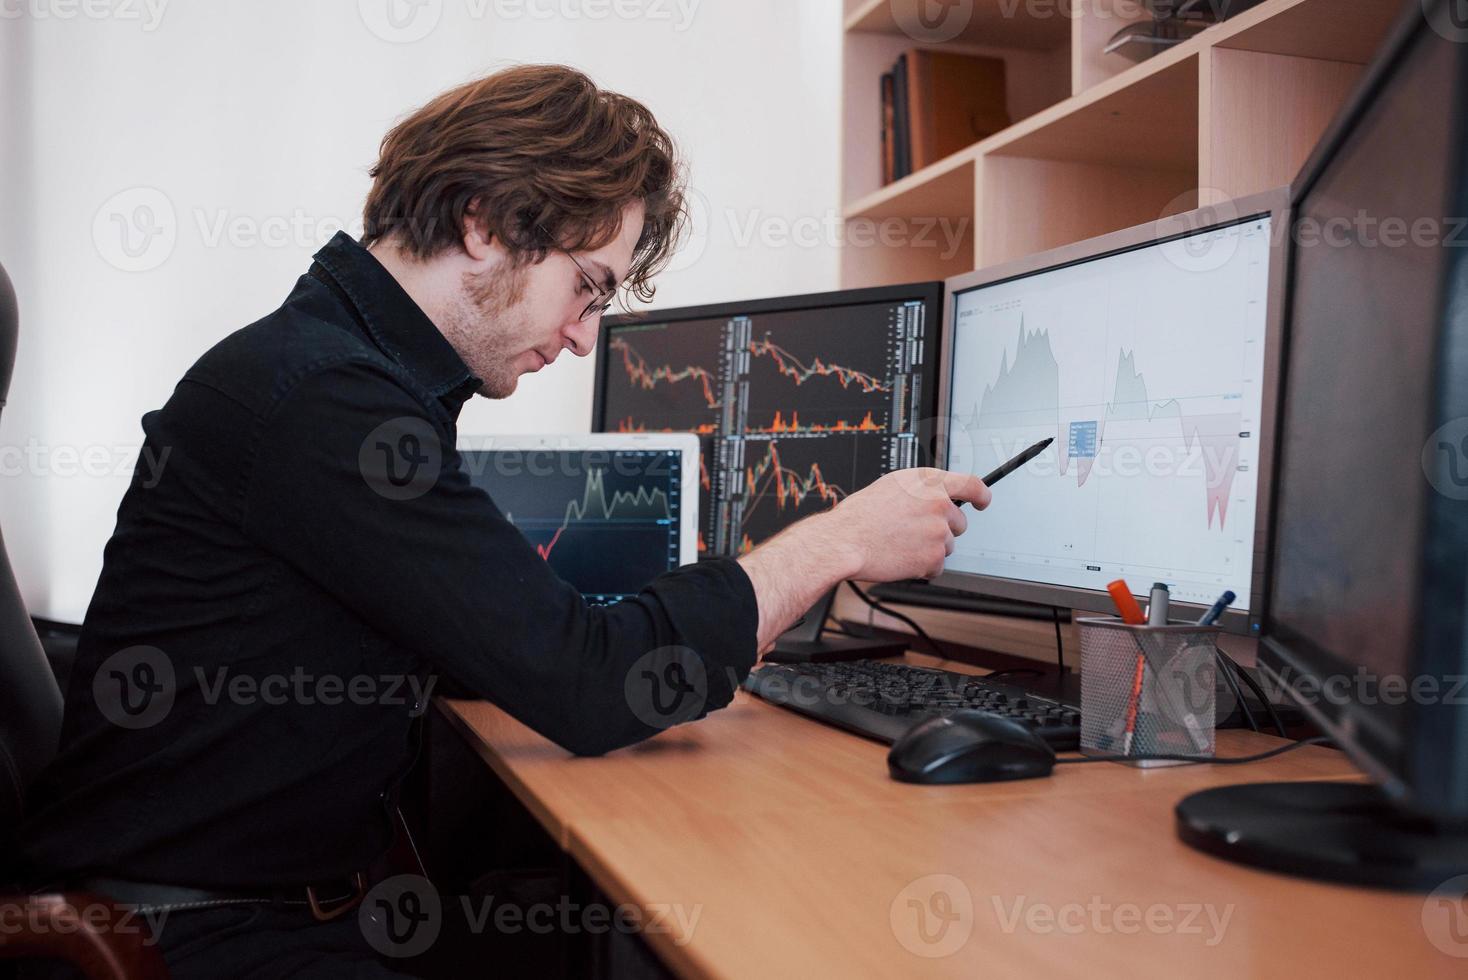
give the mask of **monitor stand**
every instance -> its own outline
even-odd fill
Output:
[[[1348,884],[1429,892],[1460,875],[1468,874],[1468,827],[1448,828],[1411,815],[1394,805],[1380,788],[1366,783],[1289,782],[1234,785],[1190,794],[1175,807],[1177,836],[1191,847],[1229,861],[1291,875]]]
[[[772,650],[763,658],[765,662],[780,663],[826,663],[902,656],[908,647],[906,642],[873,638],[869,639],[832,634],[822,636],[825,622],[835,598],[836,589],[832,589],[821,598],[792,629],[781,635]]]

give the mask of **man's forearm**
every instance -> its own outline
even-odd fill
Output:
[[[759,609],[758,648],[762,653],[827,591],[841,581],[856,574],[863,562],[857,548],[835,532],[827,514],[819,514],[800,521],[739,559],[740,564],[753,584]]]

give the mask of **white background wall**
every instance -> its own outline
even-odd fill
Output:
[[[602,85],[645,101],[679,142],[688,161],[701,233],[660,284],[657,306],[820,290],[836,287],[840,0],[0,0],[0,258],[15,282],[22,313],[21,352],[8,406],[0,420],[0,525],[33,614],[80,622],[91,594],[141,435],[139,417],[164,403],[181,373],[215,341],[277,307],[319,246],[343,225],[356,232],[378,142],[394,120],[449,86],[515,62],[560,62],[584,69]],[[592,360],[564,358],[502,403],[475,399],[463,417],[463,432],[584,431],[589,424]]]

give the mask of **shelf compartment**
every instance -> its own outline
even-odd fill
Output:
[[[1200,184],[1211,201],[1245,196],[1290,183],[1355,87],[1364,68],[1355,63],[1220,47],[1205,53],[1200,100]],[[1290,92],[1290,98],[1279,98],[1280,92]]]
[[[843,210],[845,218],[881,218],[909,215],[932,215],[955,216],[973,213],[974,162],[976,154],[971,147],[853,202]]]
[[[1243,13],[1204,33],[1200,38],[1219,47],[1359,64],[1369,63],[1403,8],[1399,0],[1273,0]]]
[[[1368,63],[1402,8],[1398,0],[1269,0],[1179,44],[1172,52],[1191,54],[1214,48],[1228,48],[1360,64]],[[1103,54],[1105,43],[1126,24],[1145,20],[1146,16],[1127,14],[1125,6],[1113,9],[1094,0],[1073,0],[1084,5],[1074,22],[1072,38],[1072,82],[1076,94],[1134,69],[1125,58]]]
[[[1119,165],[1132,165],[1153,169],[1196,169],[1198,152],[1199,90],[1199,58],[1194,54],[1177,50],[1163,54],[1072,99],[1012,127],[978,145],[983,153]]]
[[[1018,0],[973,0],[971,14],[963,26],[950,38],[946,29],[936,38],[990,47],[1044,50],[1068,45],[1070,38],[1070,18],[1061,10],[1062,0],[1037,5]],[[854,5],[849,5],[844,28],[849,33],[873,33],[905,36],[912,39],[912,43],[926,43],[934,39],[920,29],[911,33],[904,30],[903,24],[922,23],[918,19],[921,8],[932,0],[862,0]]]
[[[1070,0],[1080,5],[1075,17],[1071,36],[1072,82],[1074,94],[1080,94],[1109,78],[1128,70],[1136,63],[1119,54],[1105,54],[1105,47],[1118,32],[1128,25],[1152,20],[1151,15],[1141,3],[1130,4],[1098,3],[1094,0]]]
[[[986,142],[978,162],[977,192],[980,218],[975,258],[984,267],[1195,208],[1199,200],[1199,57],[1172,51],[1137,67],[1142,70],[1109,81]]]
[[[972,270],[975,266],[976,171],[972,155],[958,154],[926,170],[923,176],[907,178],[852,210],[845,218],[841,282],[877,285],[945,278]],[[886,244],[880,239],[884,226],[888,229]],[[920,239],[918,244],[905,244]]]
[[[1198,206],[1197,171],[1162,169],[1084,161],[1002,156],[991,156],[980,161],[979,191],[981,215],[976,235],[975,265],[984,268],[1193,209]]]
[[[897,183],[881,185],[880,79],[904,52],[919,46],[905,36],[865,34],[846,37],[844,62],[843,153],[842,200],[849,204],[897,188]],[[963,45],[946,45],[944,51],[1002,58],[1006,66],[1007,109],[1015,123],[1034,116],[1070,97],[1069,58],[1065,48],[1049,50],[982,48]],[[941,175],[956,162],[950,157],[905,178]],[[954,156],[964,157],[968,149],[958,151]]]

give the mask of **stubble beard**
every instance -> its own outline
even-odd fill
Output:
[[[448,317],[442,332],[472,372],[483,383],[477,393],[487,398],[502,399],[513,393],[518,383],[519,372],[510,365],[528,335],[527,312],[520,307],[528,272],[527,266],[501,268],[487,273],[463,273],[460,299],[452,315]]]

